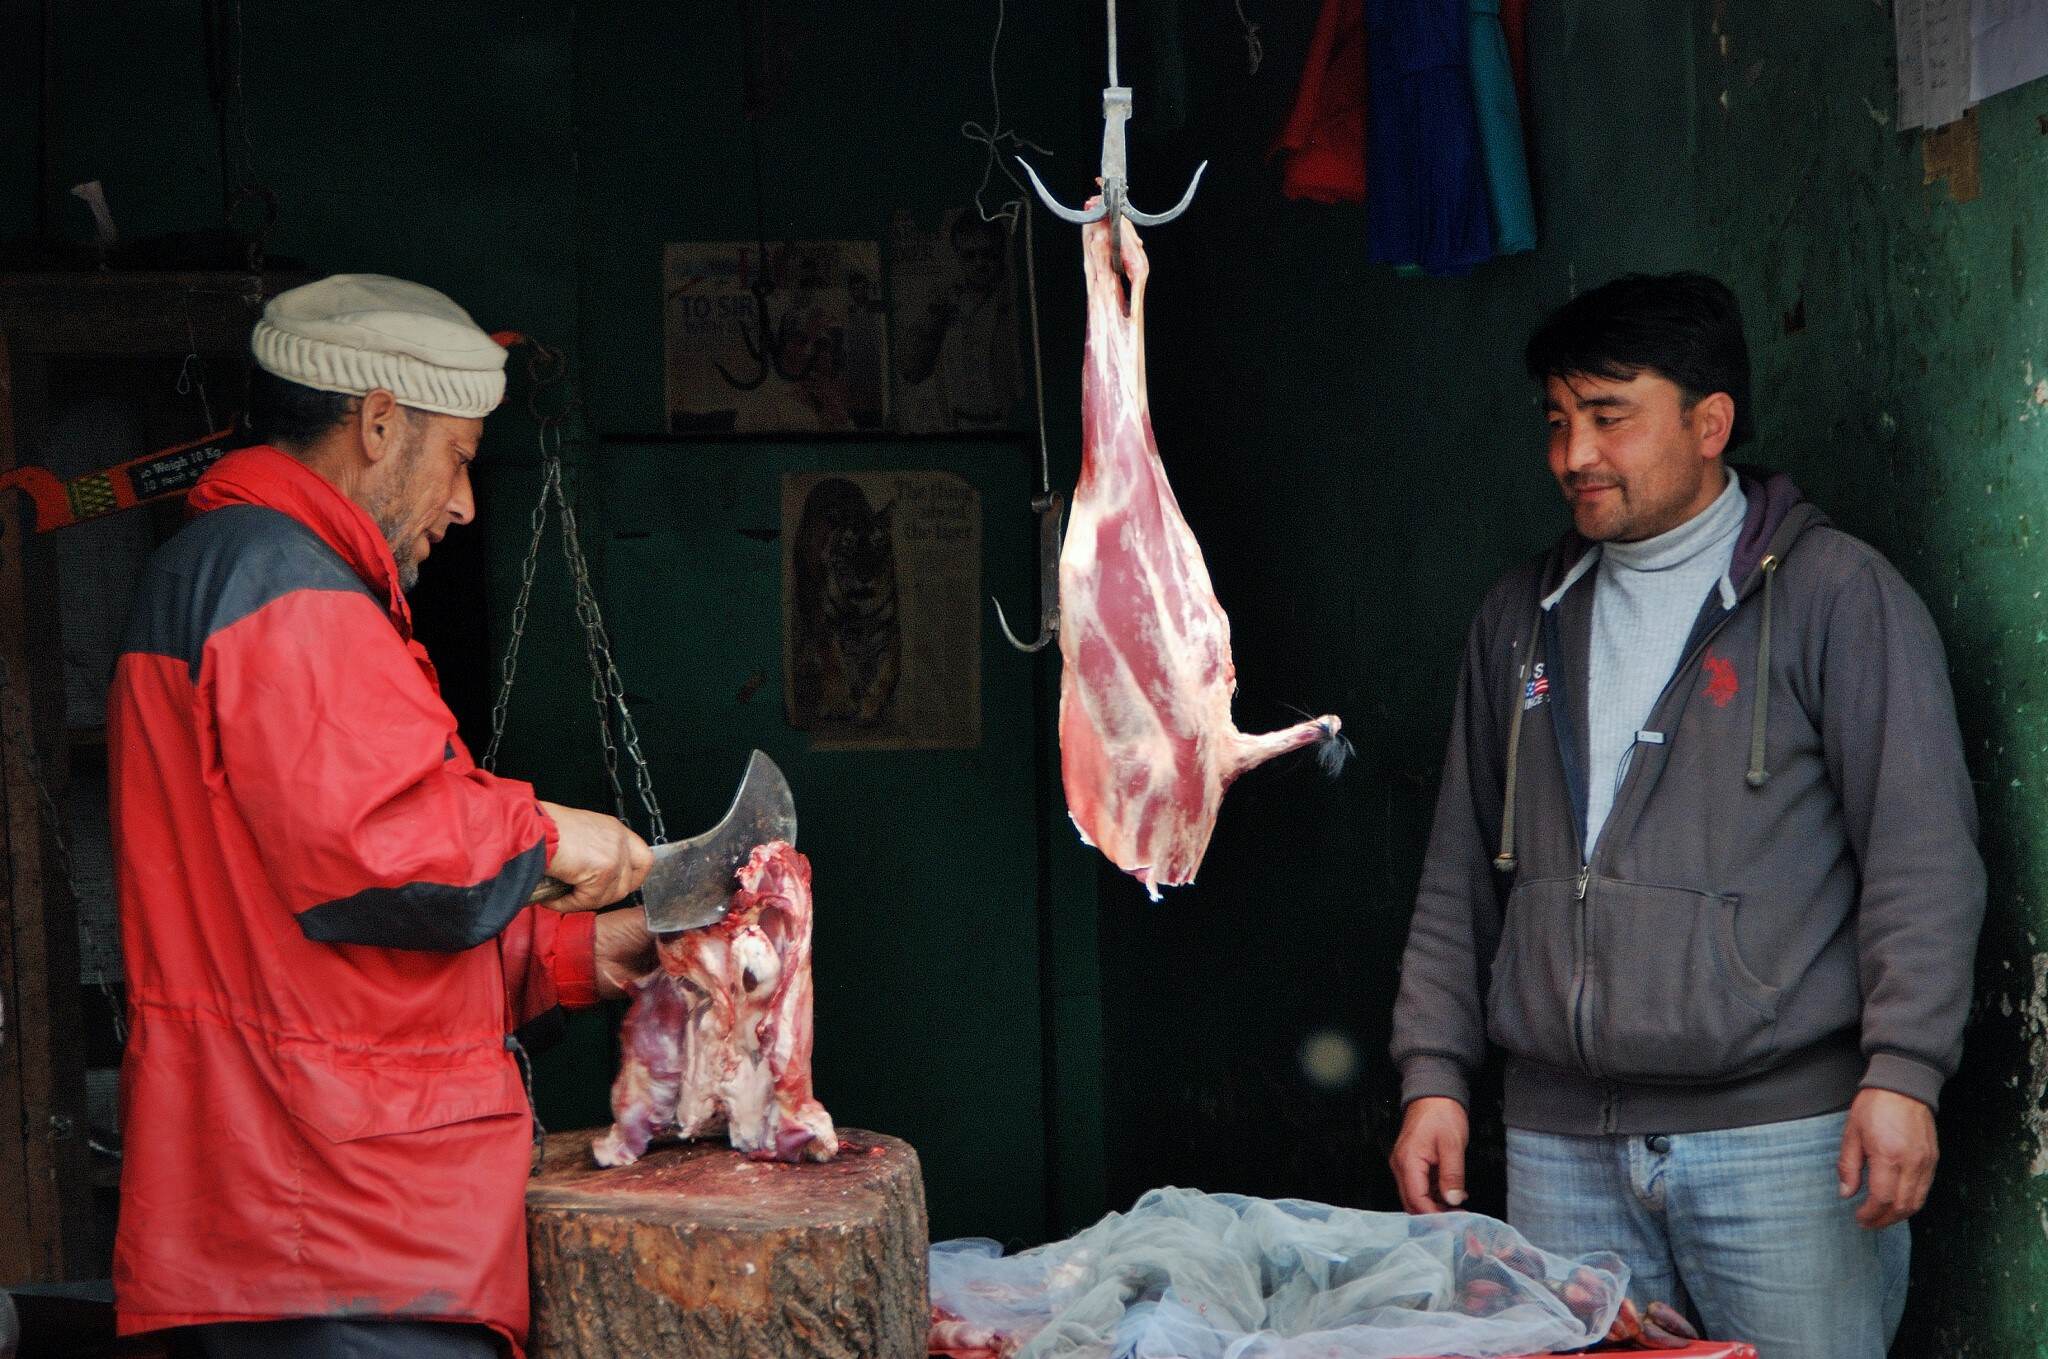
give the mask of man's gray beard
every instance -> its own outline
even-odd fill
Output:
[[[402,548],[398,538],[403,528],[388,511],[374,511],[372,517],[393,555],[401,591],[409,593],[418,584],[419,564],[405,560],[400,554]]]
[[[404,546],[399,539],[404,527],[400,520],[402,509],[394,506],[393,501],[401,506],[409,497],[410,482],[417,474],[424,447],[424,434],[407,411],[408,436],[396,451],[395,483],[379,503],[367,508],[393,555],[401,591],[409,593],[418,584],[419,564],[405,559],[400,553]]]

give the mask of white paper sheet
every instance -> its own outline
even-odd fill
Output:
[[[1971,79],[1970,98],[1974,103],[2048,74],[2048,0],[1974,0],[1972,7]]]
[[[1898,60],[1900,129],[1942,126],[1958,119],[1972,101],[1972,64],[1973,0],[1894,0],[1894,18]],[[1986,4],[2016,4],[2030,7],[2041,0],[1977,0]]]

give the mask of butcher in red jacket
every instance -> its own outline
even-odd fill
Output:
[[[250,425],[268,443],[223,458],[190,493],[191,521],[155,556],[141,584],[108,702],[112,800],[130,1028],[121,1085],[125,1155],[113,1276],[122,1333],[185,1326],[186,1349],[207,1356],[518,1356],[529,1323],[523,1198],[534,1127],[522,1078],[521,1041],[651,966],[651,941],[638,911],[590,914],[635,890],[651,863],[648,847],[617,819],[537,801],[530,786],[478,769],[458,734],[404,599],[431,547],[475,513],[469,476],[486,415],[503,398],[505,353],[458,306],[432,289],[380,276],[346,274],[274,298],[255,329]],[[526,905],[544,871],[574,888],[554,909]]]

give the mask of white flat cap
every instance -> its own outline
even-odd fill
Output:
[[[276,376],[317,390],[361,396],[379,387],[390,391],[404,406],[452,416],[482,418],[501,402],[505,389],[506,352],[465,311],[442,293],[418,284],[375,274],[337,274],[282,293],[270,300],[251,334],[251,350],[258,365]]]

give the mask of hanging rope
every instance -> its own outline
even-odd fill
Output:
[[[961,125],[961,136],[986,147],[985,169],[974,196],[975,209],[984,222],[1005,221],[1013,233],[1021,218],[1030,327],[1038,457],[1038,487],[1030,507],[1040,519],[1040,615],[1038,636],[1029,644],[1011,631],[999,600],[995,602],[999,625],[1012,646],[1028,653],[1041,650],[1053,640],[1057,627],[1056,570],[1061,504],[1050,488],[1038,291],[1036,280],[1034,214],[1029,191],[1009,166],[1019,148],[1027,148],[1049,157],[1052,153],[1003,123],[997,63],[1006,13],[1004,0],[998,0],[996,25],[991,42],[988,65],[992,110],[988,126],[969,119]],[[991,212],[984,198],[998,167],[1017,192]]]
[[[243,231],[236,218],[246,204],[259,205],[262,218],[247,228],[245,266],[254,273],[263,271],[267,239],[280,214],[277,194],[262,182],[249,129],[244,81],[246,41],[241,0],[205,0],[203,26],[209,97],[214,109],[222,186],[223,220],[231,231]]]
[[[998,0],[996,24],[990,47],[988,66],[992,111],[988,127],[970,119],[961,124],[961,136],[986,147],[985,171],[973,197],[976,210],[984,222],[1006,221],[1014,231],[1021,217],[1027,285],[1027,300],[1031,329],[1036,421],[1039,444],[1039,497],[1050,495],[1044,402],[1044,388],[1032,211],[1029,191],[1009,167],[1005,144],[1012,159],[1018,148],[1026,148],[1048,157],[1053,153],[1003,123],[997,62],[1005,17],[1005,0]],[[1016,195],[991,211],[983,200],[998,167],[1016,190]]]
[[[203,432],[210,433],[218,429],[206,388],[204,359],[200,353],[196,330],[191,312],[191,290],[187,289],[183,296],[184,316],[188,337],[188,350],[181,364],[176,386],[177,393],[182,396],[197,394],[204,419]]]
[[[1263,42],[1259,35],[1259,25],[1248,18],[1244,9],[1243,0],[1234,0],[1237,17],[1242,27],[1247,49],[1248,63],[1248,74],[1256,76],[1263,61]]]
[[[985,222],[1001,217],[1014,225],[1020,208],[1027,206],[1028,195],[1024,185],[1009,168],[1004,156],[1006,142],[1009,155],[1014,156],[1019,148],[1027,148],[1049,158],[1053,153],[1015,130],[1003,127],[997,60],[1005,19],[1005,0],[998,0],[998,15],[989,55],[989,79],[992,101],[991,123],[987,128],[971,120],[962,123],[962,136],[987,148],[983,177],[974,195],[975,206]],[[985,204],[984,197],[997,167],[1001,169],[1017,191],[1017,198],[1004,202],[992,213]]]

